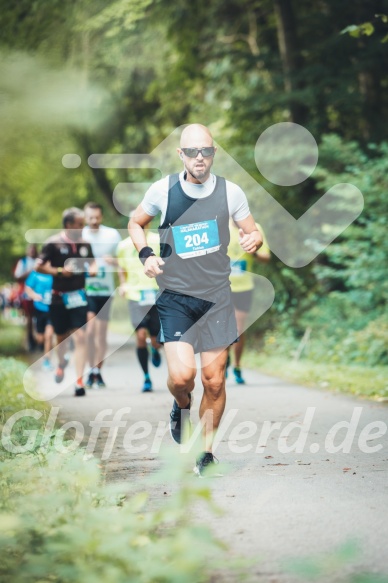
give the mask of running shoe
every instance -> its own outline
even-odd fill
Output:
[[[160,366],[161,362],[161,356],[159,351],[153,347],[151,347],[151,359],[153,366],[158,367]]]
[[[48,358],[45,358],[43,361],[42,366],[42,370],[48,372],[46,371],[51,371],[53,370],[53,366]]]
[[[95,377],[96,375],[92,372],[90,372],[87,379],[85,383],[85,387],[89,389],[91,389],[93,386],[95,381]]]
[[[189,393],[189,403],[185,408],[181,409],[177,403],[174,398],[173,406],[170,415],[170,421],[169,423],[170,433],[173,439],[176,443],[181,444],[183,439],[183,433],[186,422],[190,423],[190,410],[192,401],[191,400],[191,393]]]
[[[196,464],[193,469],[194,473],[199,477],[205,477],[210,474],[211,474],[213,469],[214,469],[215,465],[219,463],[217,459],[211,452],[204,452],[196,459]]]
[[[145,375],[144,383],[143,385],[142,392],[151,392],[152,390],[152,383],[150,378],[149,375]]]
[[[236,367],[233,369],[234,377],[235,375],[235,380],[237,384],[245,384],[245,381],[242,375],[240,367]]]
[[[106,386],[106,385],[101,375],[101,373],[98,373],[94,375],[94,381],[100,389],[101,388],[105,388]]]
[[[59,384],[60,383],[63,381],[64,375],[64,370],[65,366],[63,365],[59,365],[56,370],[54,378],[55,378],[55,382]]]
[[[76,385],[75,390],[75,392],[74,396],[76,397],[85,396],[86,394],[85,388],[82,386],[80,386]]]

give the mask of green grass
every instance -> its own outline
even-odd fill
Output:
[[[43,414],[38,420],[30,416],[25,416],[18,420],[14,425],[12,433],[12,442],[16,445],[24,445],[27,440],[29,431],[33,430],[42,430],[48,417],[49,407],[47,403],[35,399],[25,392],[23,382],[25,373],[27,368],[25,364],[13,358],[0,358],[0,434],[2,434],[4,425],[11,416],[20,411],[27,409],[33,409]],[[0,442],[0,461],[5,458],[13,456],[12,454],[4,448],[2,442]],[[32,377],[27,377],[29,388],[33,388],[33,381]]]
[[[23,350],[23,341],[25,334],[25,329],[23,325],[12,323],[2,320],[0,320],[0,355],[5,356],[10,356],[20,354]]]
[[[303,385],[346,393],[364,397],[383,400],[388,399],[388,367],[384,366],[367,367],[358,365],[324,364],[314,362],[303,358],[297,362],[284,357],[270,356],[247,350],[244,354],[243,365],[247,368],[255,369],[265,373],[279,377],[285,380],[299,383]]]
[[[0,358],[0,432],[2,436],[0,452],[0,579],[2,583],[28,582],[75,583],[100,580],[121,583],[140,580],[144,583],[209,583],[214,580],[214,572],[222,568],[236,571],[235,580],[241,580],[244,561],[230,560],[226,546],[214,537],[209,527],[195,522],[192,515],[192,507],[198,503],[205,506],[211,515],[217,511],[209,488],[200,480],[194,480],[189,469],[192,465],[192,456],[177,456],[174,447],[164,453],[164,470],[146,483],[132,475],[124,483],[107,485],[98,459],[79,448],[73,453],[62,429],[53,430],[46,438],[42,435],[49,405],[28,396],[23,387],[27,366],[12,358]],[[30,414],[17,421],[4,446],[4,425],[12,415],[26,408],[43,413],[37,421]],[[154,488],[159,481],[162,492],[168,479],[174,487],[170,496],[162,496],[163,503],[155,509],[146,490]],[[9,452],[9,444],[23,446],[30,435],[35,441],[29,450]],[[27,383],[33,383],[33,379],[27,377]]]

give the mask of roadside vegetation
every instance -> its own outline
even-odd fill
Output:
[[[163,504],[151,508],[148,499],[149,484],[128,481],[119,485],[106,484],[99,462],[95,457],[85,455],[81,447],[72,452],[71,441],[54,428],[48,436],[44,431],[49,408],[47,403],[36,401],[24,392],[22,382],[27,366],[11,358],[0,360],[0,433],[3,439],[0,448],[0,578],[3,583],[35,582],[74,583],[102,580],[117,583],[140,581],[146,583],[193,583],[210,582],[214,573],[221,568],[241,570],[241,563],[229,561],[227,548],[214,537],[208,527],[194,523],[192,509],[197,502],[206,504],[210,514],[217,512],[208,487],[200,480],[194,480],[187,467],[188,459],[174,455],[174,459],[165,457],[165,468],[159,479],[173,476],[175,486],[173,494],[162,495]],[[42,415],[36,420],[29,414],[16,421],[9,436],[6,424],[15,413],[25,410],[34,410]],[[21,451],[30,438],[33,445],[28,451]]]

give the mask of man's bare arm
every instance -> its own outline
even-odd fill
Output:
[[[128,226],[129,234],[138,252],[140,252],[143,248],[147,247],[147,243],[146,236],[144,232],[144,227],[152,221],[153,217],[144,212],[142,205],[139,205],[130,219]],[[144,263],[144,272],[148,277],[152,278],[163,273],[163,271],[159,267],[164,265],[164,261],[159,257],[154,255],[147,258]]]
[[[248,253],[254,254],[261,247],[263,243],[263,239],[262,235],[258,229],[251,213],[247,218],[235,222],[238,227],[239,227],[240,241],[241,248]]]
[[[129,234],[138,252],[143,248],[147,246],[146,237],[144,231],[144,227],[151,222],[154,217],[147,215],[140,204],[135,211],[130,219],[128,224],[128,228]]]
[[[35,264],[35,270],[39,273],[47,274],[49,275],[56,276],[58,272],[58,270],[55,266],[54,268],[49,261],[42,262],[42,261],[38,259]]]
[[[43,299],[41,295],[35,292],[31,287],[27,286],[25,286],[24,291],[25,293],[31,300],[36,301],[40,301]]]
[[[64,277],[69,277],[73,275],[73,273],[67,270],[65,267],[61,268],[56,267],[52,266],[50,261],[43,261],[38,258],[36,262],[34,268],[37,272],[54,276],[57,276],[59,273],[60,268],[61,269],[61,274]]]
[[[93,277],[97,276],[98,272],[98,267],[97,263],[95,259],[91,259],[93,260],[89,261],[88,271],[88,275],[92,277]]]

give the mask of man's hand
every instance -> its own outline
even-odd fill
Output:
[[[104,255],[103,258],[105,262],[109,265],[116,266],[118,265],[118,263],[117,259],[109,255]]]
[[[163,266],[165,264],[162,258],[154,256],[149,256],[146,260],[144,264],[144,272],[148,277],[152,278],[163,273],[159,266]]]
[[[124,297],[125,299],[127,292],[127,287],[125,283],[121,283],[119,287],[119,293],[120,297]]]
[[[89,276],[93,277],[97,276],[98,272],[98,266],[96,262],[94,261],[89,265],[88,274]]]
[[[61,273],[62,277],[72,277],[74,275],[73,271],[67,268],[63,267]]]
[[[240,237],[239,241],[240,245],[244,251],[248,253],[253,254],[261,247],[263,243],[263,239],[261,233],[256,230],[246,235],[240,227],[239,232],[239,237]]]

